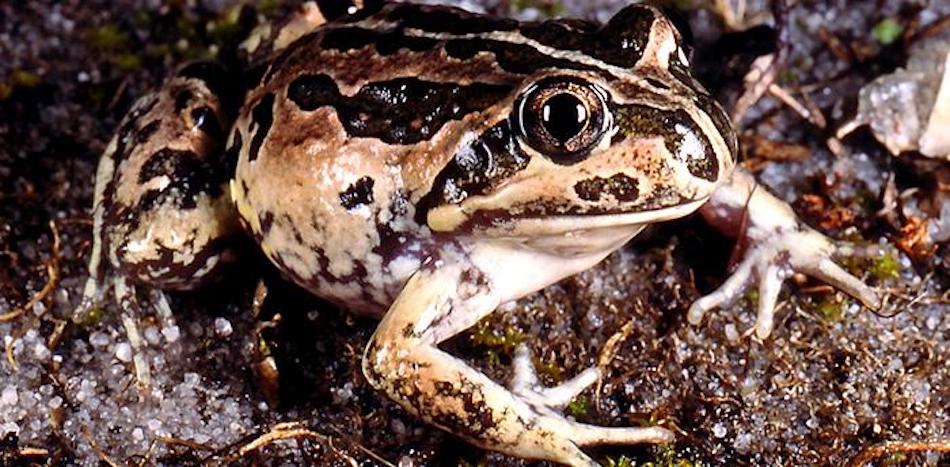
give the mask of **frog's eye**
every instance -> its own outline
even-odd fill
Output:
[[[516,103],[514,117],[514,126],[518,131],[523,141],[532,148],[549,157],[555,162],[565,164],[577,162],[587,156],[594,147],[598,145],[607,131],[610,119],[604,91],[587,82],[571,77],[554,77],[541,80],[526,89]]]

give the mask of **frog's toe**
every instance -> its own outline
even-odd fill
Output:
[[[606,427],[577,423],[572,423],[573,430],[568,437],[580,446],[597,445],[611,445],[650,444],[666,444],[675,441],[675,436],[672,431],[661,427]]]
[[[747,285],[751,278],[753,262],[748,256],[738,267],[734,273],[718,288],[714,291],[698,299],[690,306],[687,317],[688,321],[694,325],[700,324],[706,312],[718,307],[732,303],[744,293]]]
[[[510,387],[512,392],[533,406],[547,410],[561,410],[574,398],[601,377],[601,371],[595,367],[588,368],[573,378],[554,387],[546,388],[540,383],[533,365],[531,353],[527,345],[521,344],[516,350],[513,362],[513,375]]]
[[[841,290],[851,296],[859,300],[866,306],[873,309],[879,309],[881,306],[881,300],[877,293],[870,287],[859,279],[846,271],[829,258],[825,257],[814,262],[813,266],[803,269],[804,272]]]

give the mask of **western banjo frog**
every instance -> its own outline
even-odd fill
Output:
[[[601,376],[593,367],[552,389],[539,386],[525,351],[518,351],[512,383],[505,387],[436,347],[507,303],[596,264],[648,225],[699,212],[726,233],[746,236],[750,245],[734,274],[719,289],[695,302],[688,312],[689,322],[698,323],[706,311],[737,298],[753,282],[760,291],[756,335],[768,337],[781,284],[794,270],[813,275],[874,306],[879,301],[872,290],[832,262],[833,242],[799,222],[788,206],[757,186],[750,175],[735,167],[736,134],[722,109],[692,76],[678,32],[658,10],[637,4],[627,7],[602,26],[575,20],[522,23],[442,7],[392,3],[370,6],[326,19],[313,3],[281,25],[261,25],[242,46],[249,62],[241,77],[211,62],[182,66],[159,90],[139,99],[122,123],[99,164],[94,201],[94,248],[82,308],[89,308],[110,285],[119,301],[131,342],[137,343],[134,283],[165,289],[189,289],[202,284],[233,263],[230,238],[247,231],[283,275],[317,295],[353,310],[375,314],[382,319],[363,356],[363,370],[370,383],[414,414],[477,445],[513,455],[579,465],[597,465],[579,448],[593,443],[668,443],[674,435],[663,427],[598,427],[569,420],[559,409]],[[136,359],[137,376],[147,380],[147,364]]]

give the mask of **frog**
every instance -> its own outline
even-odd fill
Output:
[[[526,347],[516,349],[510,382],[498,382],[438,346],[509,303],[594,266],[648,226],[698,213],[717,229],[746,243],[744,255],[722,286],[697,299],[686,312],[688,323],[698,325],[709,310],[726,307],[753,286],[759,292],[754,332],[760,340],[770,336],[781,286],[794,272],[815,276],[873,308],[881,303],[875,290],[837,264],[834,256],[850,251],[799,220],[790,206],[767,191],[736,163],[739,152],[736,131],[722,107],[692,75],[684,39],[660,9],[640,4],[625,6],[603,25],[571,18],[523,22],[442,6],[384,2],[308,4],[282,23],[263,23],[240,45],[247,63],[238,72],[208,61],[187,64],[133,106],[99,161],[93,209],[94,245],[80,311],[100,301],[111,288],[134,348],[138,290],[187,290],[202,286],[230,267],[240,267],[232,239],[248,236],[285,278],[342,308],[380,319],[361,357],[366,381],[410,413],[477,446],[519,457],[582,466],[598,465],[582,448],[603,444],[669,443],[676,437],[662,426],[607,427],[578,422],[562,412],[572,399],[603,377],[603,369],[593,366],[550,388],[540,383]],[[146,362],[135,360],[137,378],[148,377]]]

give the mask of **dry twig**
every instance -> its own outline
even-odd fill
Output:
[[[223,455],[215,454],[205,460],[202,464],[211,465],[226,465],[234,462],[257,450],[279,441],[284,440],[314,439],[334,450],[342,458],[354,467],[358,466],[358,462],[352,457],[339,452],[333,445],[330,437],[305,428],[300,422],[287,422],[274,425],[268,432],[258,436],[249,442],[241,446],[236,450],[232,450]]]
[[[61,245],[59,233],[56,222],[50,219],[49,224],[53,238],[53,242],[51,256],[46,265],[48,276],[45,286],[37,293],[26,304],[11,312],[0,316],[0,322],[16,319],[23,315],[28,310],[32,310],[36,304],[47,299],[51,293],[55,290],[59,282],[60,276],[60,266],[59,268]],[[7,359],[14,371],[19,370],[13,354],[14,347],[19,338],[39,319],[38,315],[30,324],[25,326],[15,333],[6,345],[5,351]]]
[[[935,452],[950,453],[950,438],[917,441],[887,441],[869,446],[863,449],[853,458],[847,464],[848,467],[861,467],[867,465],[874,460],[886,456],[898,453],[927,452]]]

